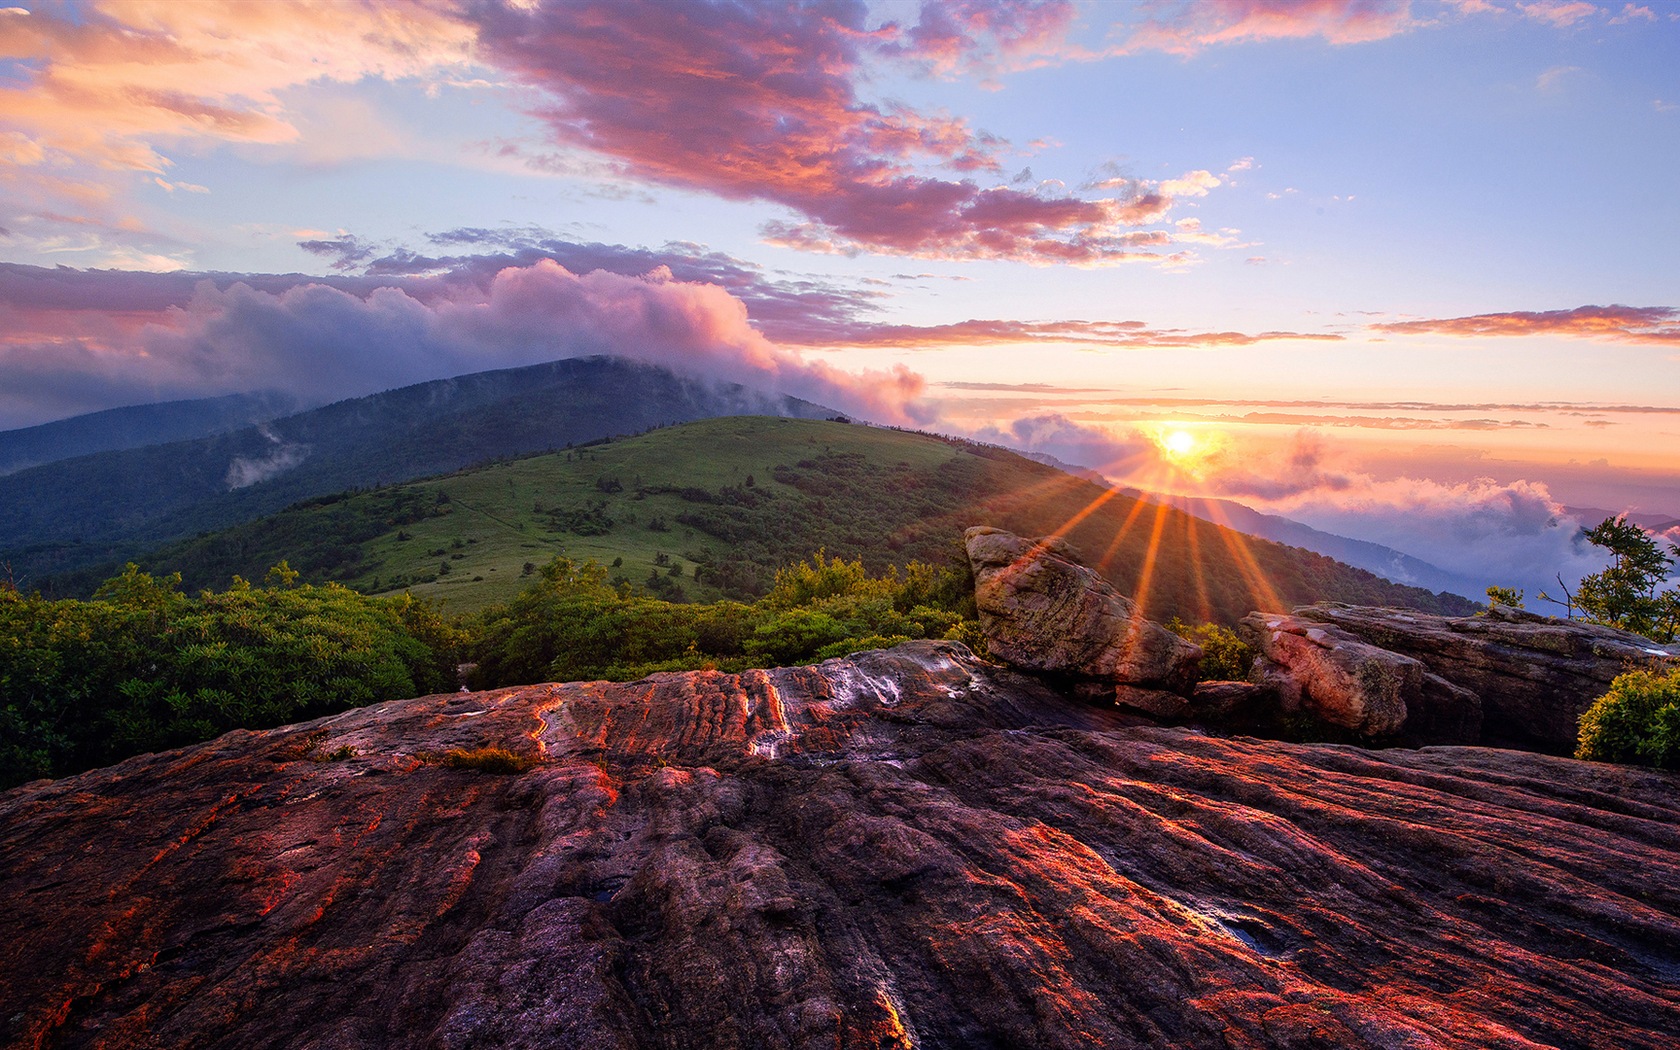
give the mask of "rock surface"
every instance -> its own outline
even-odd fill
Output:
[[[7,1046],[279,1048],[422,1047],[1671,1047],[1680,1017],[1680,777],[1474,747],[1380,751],[1208,737],[1065,700],[950,643],[915,643],[806,669],[660,676],[641,683],[548,685],[393,702],[294,727],[247,733],[0,795],[0,1041]],[[537,762],[523,775],[495,775],[420,762],[418,752],[505,746]]]
[[[1385,608],[1324,604],[1295,610],[1296,618],[1334,626],[1370,644],[1420,661],[1431,673],[1481,698],[1482,741],[1572,752],[1578,737],[1578,718],[1624,670],[1657,662],[1680,662],[1680,646],[1662,646],[1640,636],[1581,622],[1545,617],[1497,605],[1484,615],[1454,618]]]
[[[1189,709],[1202,649],[1139,615],[1134,603],[1096,573],[1080,564],[1072,548],[1056,536],[1032,541],[1000,529],[978,526],[965,531],[965,544],[973,573],[980,623],[991,655],[1019,669],[1061,678],[1087,699],[1112,700],[1160,717],[1180,717]]]
[[[1474,743],[1479,739],[1482,719],[1480,697],[1432,673],[1419,660],[1365,642],[1347,630],[1304,616],[1252,613],[1239,625],[1242,636],[1256,651],[1252,680],[1275,691],[1284,714],[1305,713],[1368,738],[1411,738],[1430,743]]]

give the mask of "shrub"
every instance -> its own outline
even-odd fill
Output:
[[[0,789],[40,776],[64,776],[134,755],[189,744],[237,728],[267,728],[385,700],[441,691],[452,686],[459,633],[430,606],[407,595],[370,598],[337,586],[296,585],[281,565],[273,589],[258,589],[237,578],[229,591],[188,596],[177,590],[177,577],[153,578],[133,566],[101,587],[92,601],[50,600],[0,591]]]
[[[1582,714],[1576,757],[1582,759],[1651,765],[1663,769],[1680,765],[1680,667],[1661,675],[1646,671],[1632,671],[1616,677],[1607,693]]]
[[[847,638],[849,633],[843,624],[823,612],[799,608],[783,612],[757,627],[745,642],[746,655],[767,660],[780,665],[789,665],[815,656],[819,650]]]
[[[1254,651],[1228,627],[1210,623],[1190,625],[1174,617],[1163,624],[1166,628],[1203,648],[1200,676],[1203,681],[1245,681],[1254,659]]]
[[[560,558],[538,571],[540,579],[507,603],[486,608],[472,623],[473,686],[480,688],[545,681],[628,680],[656,672],[706,668],[734,671],[770,665],[790,665],[915,638],[953,638],[982,650],[967,574],[914,562],[879,577],[870,576],[861,565],[819,555],[779,572],[774,594],[752,605],[729,601],[706,605],[678,604],[684,593],[673,577],[651,569],[644,585],[658,597],[634,595],[621,575],[609,581],[604,567]],[[723,574],[731,563],[722,560],[715,571]],[[679,564],[666,554],[667,566]]]

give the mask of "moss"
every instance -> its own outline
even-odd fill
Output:
[[[451,749],[441,752],[423,752],[416,755],[422,762],[460,770],[475,770],[489,774],[515,775],[527,772],[539,763],[535,756],[521,755],[507,749],[498,747],[483,747],[472,749]]]

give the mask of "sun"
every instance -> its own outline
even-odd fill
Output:
[[[1181,460],[1187,458],[1196,450],[1197,440],[1193,434],[1185,430],[1179,429],[1173,429],[1163,434],[1160,440],[1161,447],[1174,459]]]

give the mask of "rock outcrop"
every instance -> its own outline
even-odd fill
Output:
[[[1680,1023],[1680,777],[1539,755],[1465,748],[1378,751],[1208,737],[1189,729],[1140,726],[1114,708],[1077,704],[948,643],[928,642],[792,670],[657,676],[641,683],[546,685],[388,703],[285,729],[243,733],[0,796],[0,1044],[23,1047],[870,1047],[1668,1047]],[[450,767],[427,756],[491,746],[510,749],[531,768],[508,776]]]
[[[1161,717],[1179,717],[1189,709],[1202,649],[1140,615],[1134,603],[1082,563],[1069,545],[1057,536],[1032,541],[1000,529],[980,526],[965,531],[965,544],[975,580],[975,593],[981,626],[990,654],[1016,668],[1059,678],[1084,698],[1115,702]]]
[[[1480,697],[1432,673],[1419,660],[1368,643],[1334,625],[1300,616],[1253,613],[1240,624],[1241,635],[1256,651],[1252,680],[1275,690],[1283,714],[1303,713],[1368,738],[1427,743],[1474,743],[1479,739],[1482,719]]]
[[[1291,622],[1328,625],[1371,645],[1419,661],[1428,672],[1480,699],[1481,741],[1572,752],[1577,738],[1579,717],[1625,670],[1660,663],[1680,663],[1680,646],[1663,646],[1637,635],[1582,622],[1545,617],[1496,605],[1484,615],[1454,618],[1385,608],[1325,604],[1297,609]],[[1413,725],[1414,731],[1427,731],[1427,725]]]

